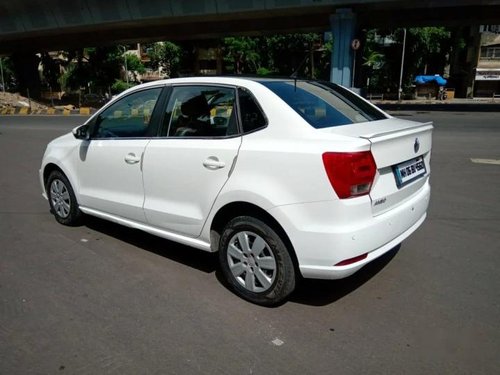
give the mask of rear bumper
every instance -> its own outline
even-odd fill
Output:
[[[397,246],[417,229],[422,224],[426,217],[426,213],[412,226],[400,235],[384,245],[376,249],[369,252],[366,258],[358,262],[344,266],[320,266],[308,265],[300,266],[301,275],[306,278],[329,279],[339,279],[347,277],[356,272],[368,263],[374,260]]]
[[[269,211],[283,226],[291,241],[296,254],[302,276],[306,278],[337,279],[346,277],[354,273],[367,264],[395,247],[413,233],[425,220],[430,198],[430,186],[427,180],[423,187],[403,203],[384,213],[373,217],[371,210],[371,203],[369,197],[361,197],[357,199],[327,202],[319,202],[296,205],[283,206],[275,208]],[[368,253],[366,258],[357,262],[343,266],[335,266],[338,262]]]

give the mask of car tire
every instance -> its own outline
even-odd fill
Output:
[[[80,224],[84,215],[80,210],[73,189],[66,176],[61,172],[56,170],[51,172],[47,180],[46,189],[48,199],[52,214],[55,216],[56,221],[64,225],[71,226],[75,226]]]
[[[219,246],[219,258],[223,274],[231,289],[242,298],[259,305],[269,306],[276,305],[284,301],[295,289],[296,278],[294,265],[288,249],[284,242],[272,227],[260,220],[249,216],[240,216],[229,221],[222,233]]]

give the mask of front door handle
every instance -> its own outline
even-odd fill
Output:
[[[141,157],[136,156],[134,153],[130,153],[126,155],[125,159],[124,159],[127,164],[135,164],[140,162],[141,161]]]
[[[216,157],[214,156],[210,156],[203,162],[203,166],[208,169],[213,170],[220,169],[225,167],[225,162],[221,161]]]

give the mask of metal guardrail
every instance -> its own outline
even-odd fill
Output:
[[[369,94],[368,97],[369,100],[384,100],[384,94]]]

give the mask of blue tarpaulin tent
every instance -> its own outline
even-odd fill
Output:
[[[419,75],[415,77],[415,82],[418,86],[418,84],[423,84],[435,82],[440,86],[445,86],[447,82],[447,80],[443,78],[439,75],[431,75],[433,76],[425,75]]]

